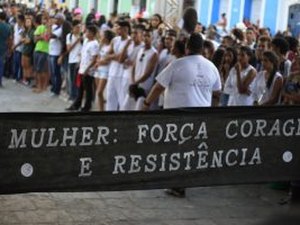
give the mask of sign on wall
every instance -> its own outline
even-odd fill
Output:
[[[262,108],[241,108],[213,108],[191,109],[157,112],[139,112],[76,114],[2,113],[0,117],[0,194],[30,192],[81,191],[104,191],[167,188],[172,187],[185,187],[242,184],[278,181],[300,180],[300,152],[298,148],[300,144],[300,107]]]

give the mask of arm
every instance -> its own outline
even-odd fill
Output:
[[[67,45],[67,50],[66,54],[70,53],[81,40],[82,42],[82,37],[80,37],[72,44]]]
[[[144,101],[143,111],[144,109],[144,111],[148,110],[150,106],[160,95],[165,89],[162,85],[157,82],[156,83],[152,88],[150,92]]]
[[[132,42],[131,38],[127,43],[123,50],[119,56],[119,60],[117,60],[121,63],[124,63],[126,59],[128,56],[128,49],[130,45]]]
[[[249,91],[249,86],[252,82],[256,76],[256,71],[254,70],[249,71],[249,72],[246,77],[242,80],[241,75],[241,71],[240,66],[238,63],[236,67],[237,77],[237,87],[240,94],[250,94]]]
[[[142,83],[148,79],[150,77],[154,70],[157,64],[158,59],[158,55],[156,52],[151,58],[150,62],[148,63],[147,68],[145,72],[141,77],[141,78],[135,81],[134,83],[137,84]]]
[[[106,59],[110,61],[111,60],[119,61],[118,60],[118,55],[115,54],[114,49],[114,43],[112,40],[111,45],[111,46],[108,54],[106,58]]]
[[[282,89],[283,83],[283,79],[282,77],[278,77],[275,82],[274,85],[274,87],[272,91],[270,99],[261,105],[269,106],[267,105],[273,105],[277,103],[280,96],[281,91]]]
[[[91,61],[91,62],[87,68],[83,75],[87,75],[89,70],[94,66],[97,61],[97,55],[93,56],[93,59]]]

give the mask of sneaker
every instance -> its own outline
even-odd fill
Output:
[[[76,106],[72,105],[64,110],[69,111],[76,111],[80,108],[78,107],[74,107]]]
[[[185,196],[185,189],[183,188],[173,188],[171,189],[166,189],[165,192],[166,194],[181,198],[184,198]]]
[[[50,95],[51,98],[55,98],[59,97],[59,95],[55,93],[51,92]]]
[[[91,110],[89,109],[84,107],[80,109],[80,112],[89,112]]]

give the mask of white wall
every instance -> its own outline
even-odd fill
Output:
[[[276,30],[285,31],[287,28],[288,24],[289,8],[291,5],[298,4],[300,3],[300,0],[279,0],[279,5],[278,9],[277,16],[279,18],[277,21]]]

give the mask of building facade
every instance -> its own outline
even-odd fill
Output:
[[[295,28],[300,21],[300,0],[199,0],[195,2],[195,7],[198,8],[199,14],[199,21],[205,25],[216,24],[219,19],[222,13],[226,13],[228,22],[228,29],[234,27],[237,23],[241,22],[246,19],[252,23],[257,24],[261,27],[268,27],[273,34],[279,31],[285,31],[289,27],[294,34]]]
[[[136,15],[138,12],[143,11],[145,16],[148,17],[155,13],[160,13],[164,18],[167,23],[173,24],[179,21],[185,8],[191,6],[196,8],[199,14],[199,21],[206,26],[217,23],[219,20],[222,13],[227,13],[228,29],[233,28],[236,24],[241,22],[246,19],[252,23],[257,24],[261,27],[268,27],[273,34],[278,31],[284,31],[289,27],[293,33],[300,33],[300,0],[162,0],[81,0],[55,0],[56,2],[68,5],[70,9],[78,7],[82,9],[85,15],[90,12],[93,7],[96,11],[107,16],[108,17],[111,12],[124,13],[128,13],[132,16]]]
[[[108,17],[111,12],[124,13],[129,13],[132,17],[136,14],[141,11],[145,11],[149,15],[153,13],[154,11],[155,4],[156,0],[68,0],[69,2],[68,4],[70,9],[74,8],[78,8],[78,7],[82,9],[85,15],[89,13],[91,9],[95,9],[98,13],[102,14]]]

